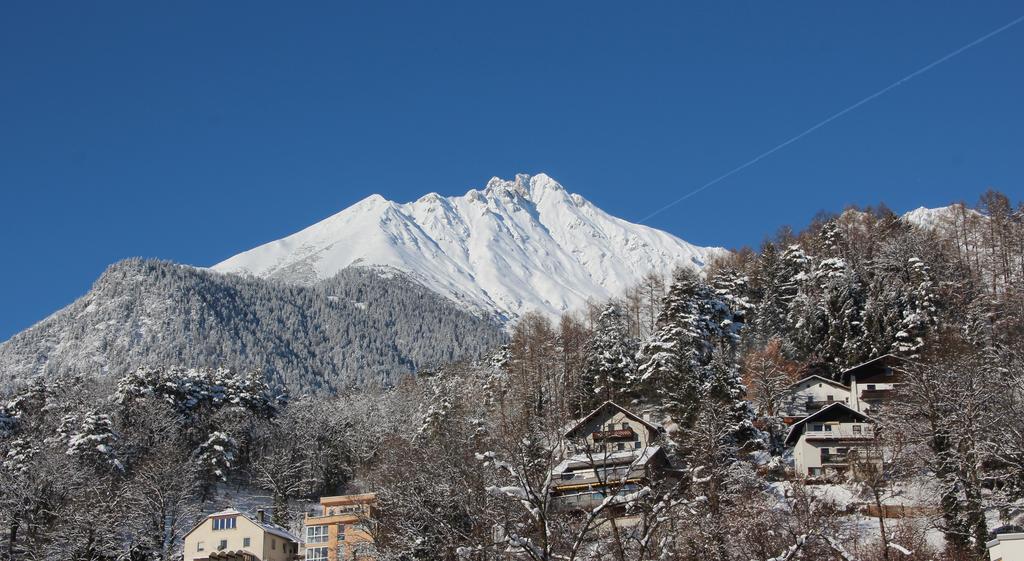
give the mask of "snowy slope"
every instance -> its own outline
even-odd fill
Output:
[[[950,228],[965,217],[974,218],[983,218],[982,214],[972,209],[965,209],[959,203],[947,206],[934,208],[920,207],[903,214],[901,218],[910,224],[927,229],[943,229]]]
[[[481,312],[509,320],[533,309],[553,316],[567,310],[581,309],[588,299],[600,300],[620,293],[651,270],[666,274],[679,264],[699,269],[725,249],[697,247],[665,232],[612,217],[579,195],[569,193],[548,175],[517,175],[514,180],[491,179],[484,190],[471,190],[463,196],[445,197],[431,193],[412,203],[398,204],[376,194],[302,231],[229,258],[213,267],[218,272],[247,274],[301,284],[313,284],[351,266],[386,266],[405,271],[430,289]]]

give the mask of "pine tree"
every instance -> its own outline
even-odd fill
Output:
[[[640,351],[639,381],[642,394],[650,400],[656,402],[681,425],[691,425],[696,418],[701,401],[707,390],[707,367],[714,357],[716,348],[735,345],[738,338],[736,319],[729,308],[714,292],[712,287],[692,274],[683,272],[677,275],[665,299],[656,330]]]
[[[628,323],[621,309],[615,303],[609,303],[602,311],[598,319],[596,328],[586,346],[586,358],[581,386],[584,400],[583,409],[589,411],[602,401],[617,399],[627,393],[634,382],[636,345],[633,339],[629,336]]]

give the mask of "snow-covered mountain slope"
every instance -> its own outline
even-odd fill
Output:
[[[501,325],[470,313],[401,274],[382,275],[370,269],[349,269],[314,286],[288,285],[269,280],[220,275],[202,269],[160,261],[130,259],[111,265],[82,298],[0,345],[0,391],[13,382],[39,375],[77,374],[115,378],[143,366],[224,366],[238,370],[259,369],[273,385],[285,386],[298,393],[322,391],[333,392],[353,388],[392,383],[413,372],[462,359],[475,360],[504,342],[505,335]]]
[[[577,194],[571,194],[550,176],[539,174],[534,176],[518,175],[513,180],[491,179],[484,190],[471,190],[463,196],[443,197],[433,192],[412,203],[399,204],[374,195],[302,231],[234,256],[212,267],[217,272],[247,274],[299,284],[314,284],[352,266],[386,266],[404,271],[430,289],[485,314],[509,320],[533,309],[553,316],[567,310],[581,309],[588,299],[600,300],[617,295],[651,270],[666,274],[678,265],[700,269],[714,257],[725,253],[724,249],[695,246],[665,232],[611,216]]]
[[[933,208],[921,207],[907,212],[900,217],[905,221],[915,226],[928,229],[940,229],[944,230],[952,227],[965,219],[981,219],[985,216],[976,210],[966,208],[960,204],[953,204],[948,206]]]

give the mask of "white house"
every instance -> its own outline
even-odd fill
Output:
[[[786,445],[792,447],[796,474],[802,477],[827,477],[843,474],[857,475],[858,470],[879,466],[880,456],[874,446],[874,422],[871,418],[843,403],[836,402],[794,423],[787,436]]]
[[[994,539],[986,543],[991,561],[1024,561],[1024,533],[1007,533],[996,535]]]
[[[903,380],[903,373],[909,364],[907,360],[893,355],[887,354],[850,368],[842,372],[839,377],[839,381],[850,389],[851,401],[851,406],[858,411],[865,412],[876,410],[886,401],[894,399],[898,390],[898,386]]]
[[[183,554],[183,561],[203,561],[211,559],[221,559],[227,561],[292,561],[299,554],[299,539],[285,529],[266,520],[263,510],[258,511],[256,516],[252,517],[232,508],[229,508],[209,515],[193,527],[184,537]]]
[[[792,384],[789,388],[781,412],[787,424],[791,424],[833,403],[841,403],[849,405],[851,400],[851,392],[849,387],[837,381],[816,375],[810,375]]]
[[[590,509],[602,503],[607,496],[625,497],[644,487],[667,463],[664,451],[655,442],[661,432],[660,428],[636,414],[608,400],[581,420],[573,425],[563,434],[571,451],[553,471],[551,495],[557,508],[561,510]]]

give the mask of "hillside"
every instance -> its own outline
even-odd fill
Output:
[[[397,272],[362,268],[345,270],[315,286],[287,285],[274,281],[217,274],[167,262],[133,259],[112,265],[85,296],[0,346],[0,383],[37,374],[77,373],[116,376],[143,365],[227,366],[239,369],[262,369],[271,383],[289,387],[292,391],[330,390],[390,383],[416,369],[476,355],[505,340],[499,325],[469,314]]]

